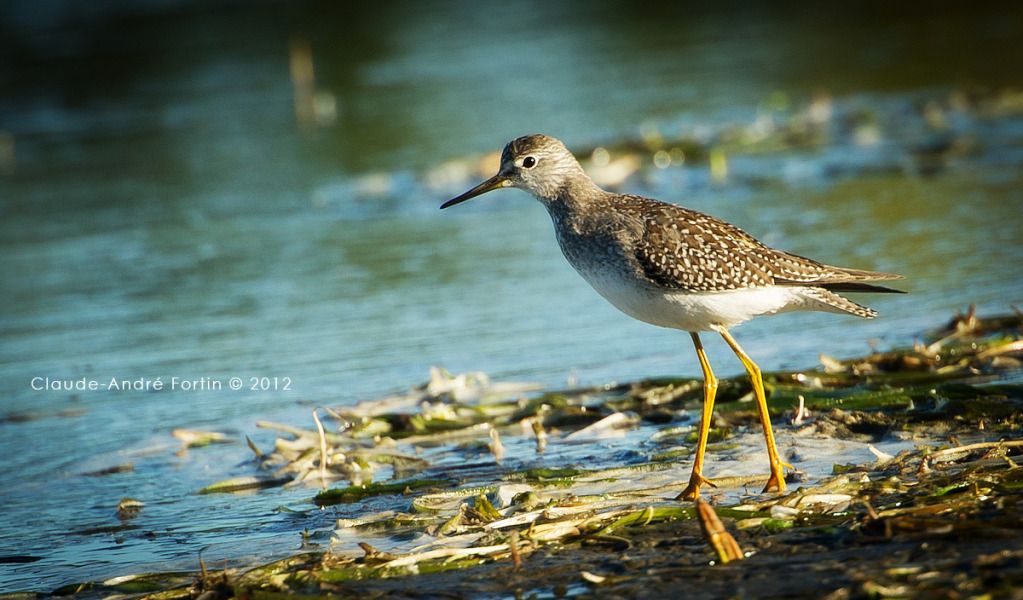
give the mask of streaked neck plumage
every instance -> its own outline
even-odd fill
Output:
[[[557,184],[529,190],[535,198],[545,206],[552,217],[561,220],[567,217],[585,214],[589,206],[596,203],[605,202],[610,194],[595,184],[576,162],[572,165],[566,166],[564,176],[553,181]]]

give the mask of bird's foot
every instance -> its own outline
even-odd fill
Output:
[[[693,473],[687,487],[674,499],[680,501],[694,501],[700,497],[700,486],[705,484],[711,487],[718,487],[712,481],[704,477],[698,473]]]
[[[780,464],[776,469],[772,467],[772,472],[765,487],[762,491],[762,493],[773,492],[782,493],[786,491],[785,476]],[[791,465],[785,465],[791,469]]]
[[[792,471],[796,471],[795,467],[779,458],[775,453],[771,461],[771,473],[767,483],[762,493],[773,492],[783,493],[786,489],[785,478],[785,469]]]

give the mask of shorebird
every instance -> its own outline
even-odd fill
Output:
[[[642,196],[606,192],[595,184],[561,141],[539,133],[518,138],[505,145],[497,174],[440,206],[444,209],[497,189],[512,187],[528,192],[543,204],[553,220],[556,237],[566,259],[601,296],[627,315],[646,323],[690,332],[704,379],[704,400],[696,452],[690,480],[677,499],[696,500],[703,484],[714,485],[703,476],[704,458],[717,385],[700,337],[700,332],[718,333],[743,364],[751,381],[769,457],[770,473],[764,492],[785,490],[784,468],[793,468],[780,459],[771,426],[761,371],[728,331],[734,326],[758,316],[793,311],[826,311],[873,319],[877,312],[840,296],[839,292],[902,292],[864,282],[902,279],[900,275],[832,266],[769,247],[732,224],[706,214]]]

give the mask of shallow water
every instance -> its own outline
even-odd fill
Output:
[[[0,10],[0,238],[5,268],[0,271],[0,396],[5,419],[1,424],[0,554],[42,557],[32,564],[0,564],[0,589],[49,589],[63,583],[150,569],[193,568],[199,548],[211,546],[207,559],[267,558],[298,549],[305,521],[273,510],[281,504],[308,510],[308,490],[271,490],[245,496],[195,496],[202,485],[248,470],[242,444],[196,449],[179,458],[172,428],[216,428],[270,443],[272,435],[253,426],[260,417],[306,424],[315,405],[348,404],[423,381],[431,364],[556,386],[698,372],[686,335],[631,322],[603,303],[563,262],[542,209],[520,192],[506,191],[441,214],[438,203],[476,182],[468,176],[432,180],[421,175],[454,160],[496,150],[514,135],[543,130],[581,148],[660,131],[670,135],[753,122],[777,105],[798,109],[826,91],[840,112],[867,111],[879,136],[868,144],[842,138],[821,148],[733,156],[725,182],[711,182],[705,162],[642,172],[623,187],[728,218],[773,245],[831,262],[903,273],[912,296],[865,298],[883,317],[869,323],[830,315],[793,315],[753,322],[736,335],[766,369],[812,366],[820,352],[841,356],[863,352],[867,340],[904,345],[970,302],[994,312],[1023,301],[1023,247],[1018,240],[1023,202],[1023,116],[949,111],[945,130],[922,127],[919,106],[965,87],[1000,90],[1023,84],[1018,5],[924,16],[910,7],[837,14],[818,9],[771,13],[723,8],[649,13],[577,3],[534,4],[390,5],[378,11],[295,3],[242,8],[181,3],[101,4],[22,2]],[[336,103],[318,125],[296,126],[288,68],[288,44],[304,39],[311,44],[319,90]],[[62,392],[32,389],[34,376],[59,380],[217,380],[225,389]],[[973,143],[933,176],[919,173],[910,150],[947,135]],[[126,495],[148,503],[130,529],[95,534],[95,528],[117,527],[116,503]],[[711,358],[723,375],[740,369],[719,342],[709,341]],[[128,462],[135,472],[86,478],[81,473]],[[262,377],[289,378],[289,390],[252,390]],[[243,390],[226,390],[230,377],[242,378]]]

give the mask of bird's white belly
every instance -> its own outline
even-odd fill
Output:
[[[810,308],[808,300],[797,287],[774,287],[748,288],[716,292],[692,292],[668,291],[643,284],[613,271],[596,270],[587,272],[580,270],[581,274],[597,292],[617,308],[631,317],[658,326],[689,331],[708,331],[731,327],[754,317],[803,308]]]

